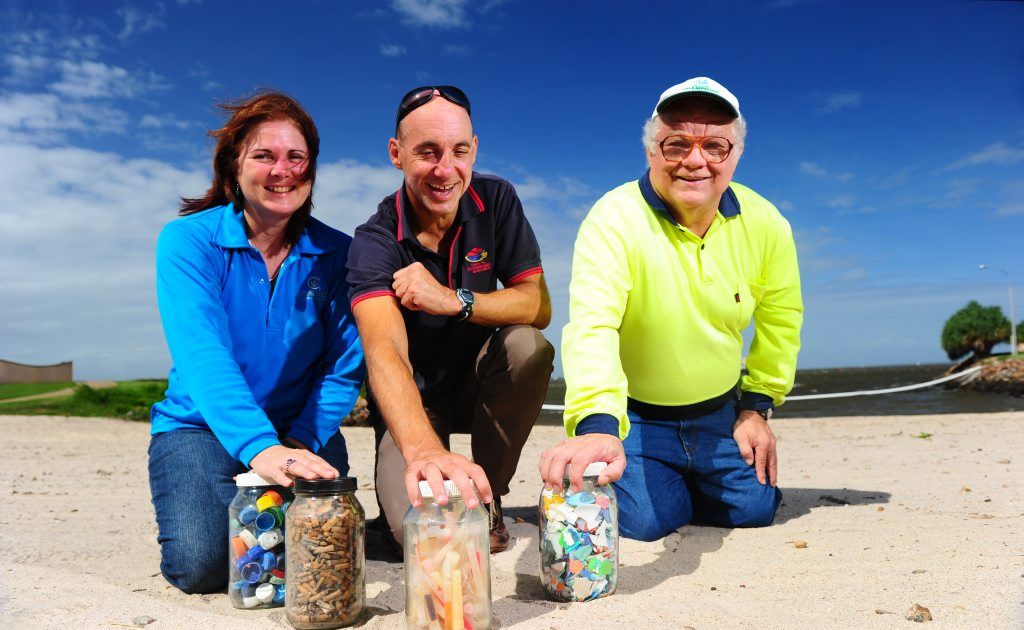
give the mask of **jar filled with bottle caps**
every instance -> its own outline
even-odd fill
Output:
[[[578,493],[570,490],[568,472],[563,479],[563,491],[557,488],[545,489],[541,492],[539,507],[540,578],[549,595],[558,601],[587,601],[613,594],[617,585],[618,551],[617,503],[615,491],[610,484],[598,484],[598,476],[608,464],[595,461],[584,470],[582,487]]]
[[[488,630],[491,620],[491,601],[489,555],[489,518],[481,503],[471,509],[467,507],[459,489],[451,480],[444,481],[448,501],[443,505],[437,503],[427,482],[422,480],[418,486],[423,499],[420,507],[411,507],[405,516],[403,527],[406,595],[406,623],[408,629],[469,630]]]
[[[251,471],[235,477],[237,492],[228,509],[229,529],[229,598],[235,608],[262,608],[283,606],[285,599],[285,552],[284,515],[292,495],[288,490]]]
[[[357,482],[355,477],[344,477],[339,479],[295,480],[295,499],[286,516],[288,532],[287,562],[286,615],[289,623],[298,630],[316,630],[337,628],[353,624],[360,619],[365,603],[365,513],[355,494]]]

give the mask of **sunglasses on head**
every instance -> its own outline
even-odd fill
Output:
[[[467,114],[471,114],[470,102],[465,93],[457,87],[447,86],[422,86],[409,91],[400,102],[396,117],[396,132],[401,121],[413,111],[431,101],[435,97],[435,92],[445,99],[465,109]]]

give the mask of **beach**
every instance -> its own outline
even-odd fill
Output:
[[[771,421],[779,440],[780,482],[785,497],[774,526],[753,531],[687,526],[659,542],[622,541],[618,591],[613,596],[579,605],[547,601],[537,575],[536,501],[541,486],[535,465],[541,452],[563,435],[559,427],[537,426],[526,446],[510,495],[504,499],[506,521],[516,541],[508,551],[492,556],[493,628],[549,629],[681,628],[1024,628],[1024,411],[983,414],[836,417]],[[282,610],[252,611],[232,609],[226,594],[186,595],[169,586],[159,573],[159,551],[147,477],[148,424],[101,418],[0,416],[6,446],[0,464],[3,502],[0,523],[0,628],[122,628],[145,616],[155,620],[146,628],[231,629],[289,628]],[[371,559],[366,568],[367,613],[359,627],[373,629],[403,628],[403,565]],[[371,429],[345,427],[353,473],[359,480],[358,496],[370,518],[377,514],[372,488],[373,436]],[[928,608],[934,620],[919,625],[903,617],[914,603]],[[454,436],[454,449],[467,454],[467,436]]]

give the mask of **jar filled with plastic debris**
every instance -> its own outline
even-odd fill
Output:
[[[236,476],[237,493],[228,508],[229,530],[228,539],[229,559],[229,598],[235,608],[261,608],[278,607],[284,605],[285,563],[284,516],[292,496],[288,490],[251,471]]]
[[[579,492],[573,492],[569,487],[568,469],[563,480],[563,491],[556,488],[541,491],[539,506],[540,579],[550,596],[559,601],[587,601],[613,594],[617,585],[618,550],[617,499],[611,484],[598,484],[598,476],[608,464],[596,461],[588,466],[583,473],[583,483]]]
[[[410,629],[473,630],[490,629],[491,604],[489,553],[489,518],[482,505],[468,509],[455,482],[446,479],[444,483],[448,500],[443,506],[437,503],[427,482],[422,480],[418,486],[423,500],[420,507],[411,507],[405,516],[403,527],[406,606],[406,627]]]
[[[288,622],[298,630],[323,630],[351,625],[360,620],[365,600],[365,513],[355,495],[357,480],[352,476],[337,479],[295,480],[295,499],[286,515],[288,529],[286,611]]]

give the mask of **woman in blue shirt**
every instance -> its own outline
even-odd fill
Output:
[[[293,478],[333,478],[348,473],[348,458],[339,424],[352,408],[364,378],[363,352],[348,305],[345,263],[351,238],[310,217],[320,137],[312,120],[296,101],[279,92],[265,92],[245,101],[221,106],[231,115],[223,127],[209,133],[216,141],[213,184],[203,197],[183,200],[179,218],[165,226],[157,242],[157,295],[161,317],[173,364],[165,399],[153,405],[149,473],[162,553],[161,569],[168,582],[188,593],[217,592],[227,581],[227,507],[235,493],[233,477],[249,468],[280,485],[290,486]]]

